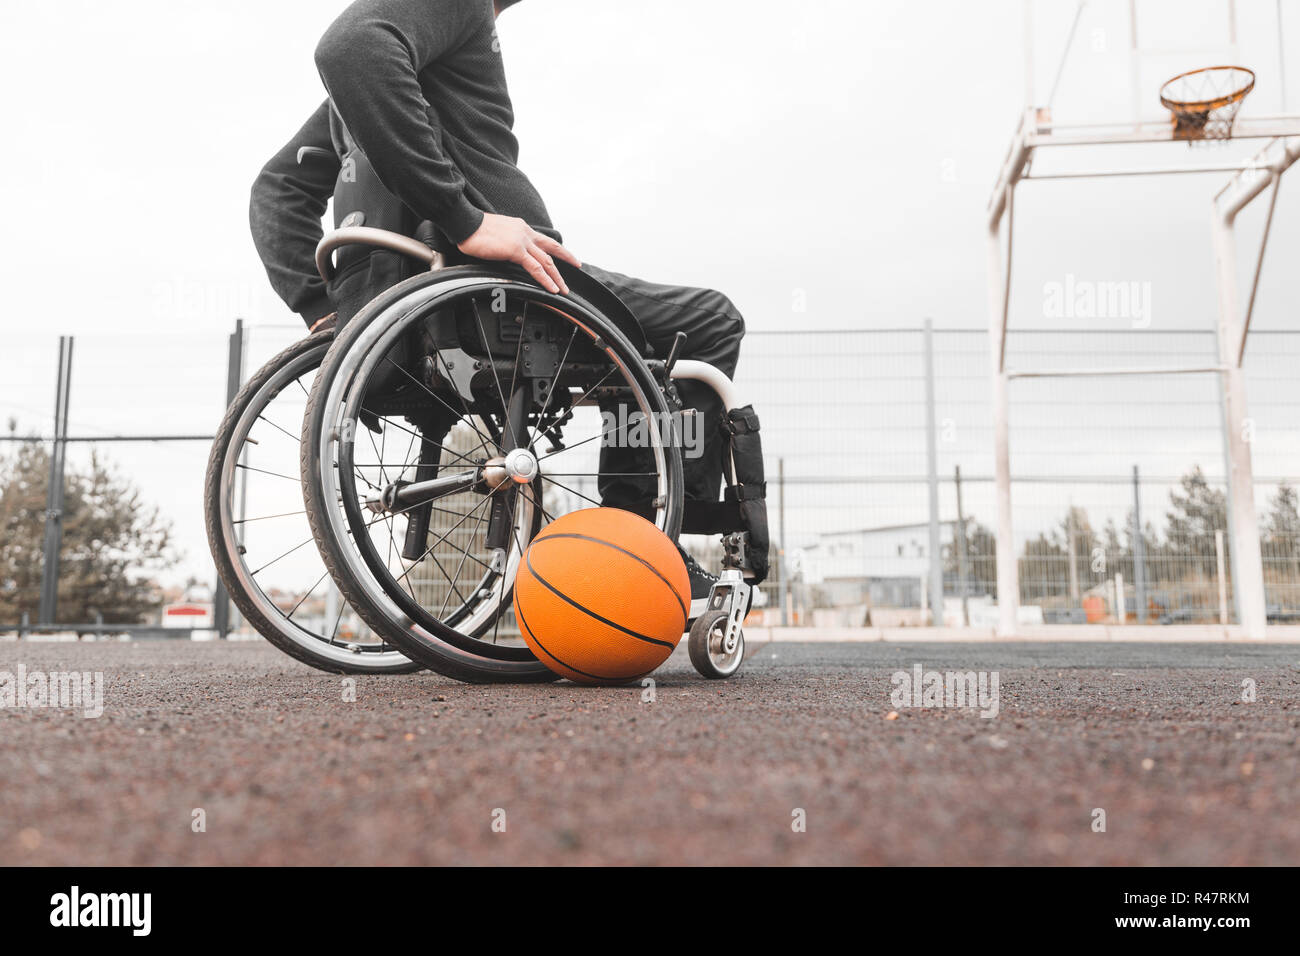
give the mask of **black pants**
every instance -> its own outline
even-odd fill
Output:
[[[732,302],[722,293],[709,289],[657,284],[586,264],[583,268],[617,294],[635,316],[658,357],[666,357],[677,332],[687,333],[678,357],[710,363],[730,377],[735,376],[745,322]],[[723,442],[719,429],[725,410],[716,392],[702,382],[679,380],[675,384],[685,406],[700,411],[703,453],[696,457],[684,455],[686,498],[716,502],[720,496]],[[632,473],[645,470],[644,454],[638,456],[637,450],[604,445],[601,455],[602,473]],[[601,483],[602,503],[613,506],[633,506],[645,498],[646,488],[616,479]]]

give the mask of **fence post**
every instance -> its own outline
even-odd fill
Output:
[[[937,441],[933,331],[932,319],[926,318],[923,323],[925,379],[927,455],[927,474],[929,497],[929,583],[928,592],[932,627],[943,627],[943,604],[944,596],[937,466]]]
[[[965,529],[965,516],[963,507],[961,471],[959,465],[954,465],[954,482],[956,499],[957,521],[956,532],[957,566],[961,603],[963,627],[970,627],[968,592],[967,553],[968,546]]]
[[[62,513],[64,502],[64,482],[73,340],[71,336],[60,336],[59,348],[53,445],[51,453],[46,513],[41,585],[38,613],[38,625],[53,625],[57,612],[57,594],[62,536]]]
[[[1224,533],[1222,529],[1215,529],[1216,564],[1218,583],[1220,624],[1227,626],[1229,622],[1229,616],[1227,592],[1227,580],[1225,558]]]
[[[784,466],[784,458],[780,457],[778,463],[778,585],[781,627],[789,627],[789,606],[787,560],[787,546],[785,533]]]
[[[228,408],[232,403],[242,384],[243,362],[243,319],[236,319],[235,328],[228,339],[228,360],[225,407]],[[225,639],[231,629],[229,596],[218,574],[214,591],[214,625],[220,639]]]
[[[1146,623],[1147,606],[1145,568],[1145,548],[1142,530],[1140,502],[1140,484],[1139,469],[1136,463],[1133,467],[1133,538],[1134,576],[1137,624]]]
[[[1073,504],[1072,499],[1068,506],[1066,523],[1067,527],[1067,561],[1069,581],[1069,595],[1072,609],[1081,607],[1081,594],[1078,570],[1077,551],[1077,537]]]

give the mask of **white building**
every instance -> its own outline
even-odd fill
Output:
[[[921,522],[824,533],[817,542],[805,548],[804,576],[806,581],[824,592],[826,601],[833,606],[867,603],[873,606],[894,607],[921,607],[930,567],[928,523]],[[940,522],[941,547],[949,547],[953,541],[955,521]]]

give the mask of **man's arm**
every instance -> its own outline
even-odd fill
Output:
[[[254,241],[274,290],[310,326],[334,310],[314,261],[315,248],[323,234],[321,222],[341,167],[332,145],[329,128],[329,104],[322,104],[292,139],[271,158],[254,181],[250,202],[250,224]],[[313,154],[298,165],[297,154],[302,146],[328,150],[328,156]]]
[[[384,185],[418,216],[436,223],[457,244],[476,231],[485,215],[466,198],[464,177],[442,150],[429,118],[418,72],[458,45],[484,9],[484,4],[468,0],[356,0],[330,26],[317,46],[315,62],[333,103],[349,133],[364,152]]]
[[[385,186],[419,217],[433,222],[466,254],[480,258],[516,262],[550,291],[569,291],[554,263],[554,256],[579,266],[578,259],[556,241],[534,230],[521,219],[488,213],[475,207],[466,196],[466,181],[440,147],[438,133],[432,125],[418,74],[441,56],[455,49],[491,10],[482,0],[355,0],[325,32],[315,53],[317,67],[339,116]]]

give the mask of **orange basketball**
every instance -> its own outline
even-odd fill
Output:
[[[581,683],[625,683],[653,671],[670,655],[685,629],[690,605],[690,585],[686,567],[674,543],[652,523],[632,513],[614,508],[590,508],[566,514],[547,526],[526,549],[516,577],[513,596],[516,617],[527,645],[541,661],[560,675]]]

